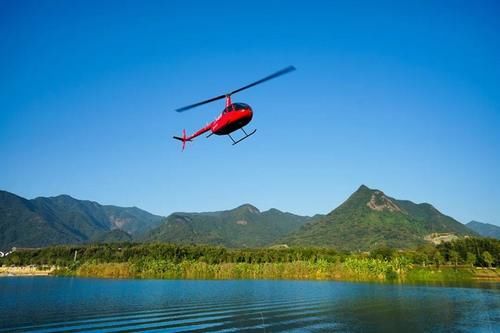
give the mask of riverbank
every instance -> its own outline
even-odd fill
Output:
[[[0,277],[5,276],[46,276],[54,274],[56,270],[56,266],[37,266],[31,265],[29,266],[22,266],[18,267],[10,266],[4,266],[0,267]]]
[[[483,281],[485,281],[500,282],[500,272],[495,268],[476,268],[475,273],[473,277],[474,280]]]
[[[242,279],[270,279],[319,280],[380,282],[415,283],[428,282],[466,282],[481,281],[500,282],[500,276],[495,269],[478,269],[467,267],[456,268],[451,266],[437,268],[433,267],[407,267],[403,269],[395,270],[383,262],[359,263],[350,266],[342,263],[329,263],[325,262],[317,263],[300,261],[287,263],[270,263],[256,264],[238,263],[208,264],[201,262],[186,262],[176,263],[178,264],[168,262],[158,263],[153,267],[145,267],[130,263],[85,263],[73,270],[63,269],[53,272],[57,275],[70,276],[107,278],[172,279],[210,279],[219,280]]]
[[[301,261],[286,263],[269,263],[257,264],[237,263],[209,264],[201,262],[184,261],[180,263],[162,262],[156,262],[154,266],[139,266],[133,263],[106,263],[88,262],[79,266],[69,267],[43,266],[0,267],[0,276],[68,276],[119,279],[203,279],[222,280],[245,279],[267,279],[320,280],[411,283],[428,282],[470,282],[477,281],[500,282],[500,273],[494,268],[479,268],[444,266],[438,267],[407,267],[403,270],[395,270],[382,262],[360,263],[348,265],[323,262],[317,263]]]

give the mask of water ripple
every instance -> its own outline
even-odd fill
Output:
[[[499,289],[461,288],[437,288],[421,286],[408,286],[302,281],[119,281],[87,279],[38,279],[33,281],[14,279],[3,281],[2,290],[12,287],[17,292],[13,302],[0,297],[0,332],[76,333],[81,332],[267,332],[403,331],[408,332],[434,331],[493,332],[500,320]]]

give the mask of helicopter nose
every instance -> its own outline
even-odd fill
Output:
[[[251,108],[247,108],[249,109],[245,110],[245,117],[249,119],[250,120],[251,120],[253,116],[253,112]]]

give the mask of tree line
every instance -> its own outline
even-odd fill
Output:
[[[377,248],[370,252],[344,252],[329,248],[319,248],[301,247],[279,248],[233,249],[221,247],[197,245],[181,245],[161,243],[121,243],[68,246],[55,246],[37,249],[19,249],[0,259],[0,265],[56,265],[62,267],[73,267],[89,261],[100,263],[137,263],[142,261],[146,258],[150,260],[160,260],[177,264],[186,261],[210,264],[241,263],[252,264],[306,262],[343,263],[350,258],[368,258],[386,261],[392,261],[404,258],[405,263],[425,266],[434,265],[438,267],[445,264],[485,267],[498,266],[500,262],[500,240],[485,238],[463,238],[435,246],[430,244],[411,250],[400,250],[384,247]]]

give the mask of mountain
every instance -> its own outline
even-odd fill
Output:
[[[0,249],[8,249],[14,246],[21,247],[38,247],[59,244],[72,244],[86,242],[102,237],[111,230],[118,229],[134,236],[140,236],[157,226],[161,222],[162,217],[154,215],[134,207],[128,208],[113,206],[104,206],[92,201],[80,200],[64,195],[53,197],[44,197],[28,200],[6,191],[0,191]]]
[[[476,221],[472,221],[466,224],[466,226],[470,229],[482,236],[485,237],[500,239],[500,227],[492,224],[484,223]]]
[[[283,238],[278,242],[290,245],[333,247],[342,250],[368,250],[383,246],[399,248],[409,248],[425,243],[424,237],[434,233],[450,233],[461,236],[468,235],[476,235],[475,233],[454,219],[441,213],[431,205],[427,203],[418,204],[405,200],[398,200],[385,195],[382,191],[371,189],[363,185],[346,200],[346,201],[333,211],[306,224],[298,230]]]
[[[152,231],[145,237],[146,241],[172,242],[176,243],[221,245],[228,247],[256,247],[267,246],[292,231],[296,230],[311,218],[287,213],[274,209],[262,212],[252,205],[246,204],[231,210],[202,213],[176,213],[169,215],[160,226]]]
[[[416,204],[407,200],[398,200],[385,195],[382,191],[371,189],[363,185],[342,204],[327,215],[316,215],[311,218],[283,212],[276,209],[261,212],[254,206],[246,204],[231,210],[200,213],[174,213],[166,218],[154,215],[135,207],[127,208],[100,204],[96,202],[76,199],[66,195],[51,197],[41,197],[29,200],[5,191],[0,191],[0,250],[9,249],[14,246],[21,247],[38,247],[60,244],[72,244],[94,242],[121,242],[133,240],[138,241],[220,245],[228,247],[260,247],[281,244],[300,246],[317,246],[332,247],[342,250],[368,250],[382,246],[409,248],[425,243],[427,238],[435,242],[467,235],[477,235],[473,230],[474,224],[469,223],[470,229],[452,218],[441,213],[428,203]]]

